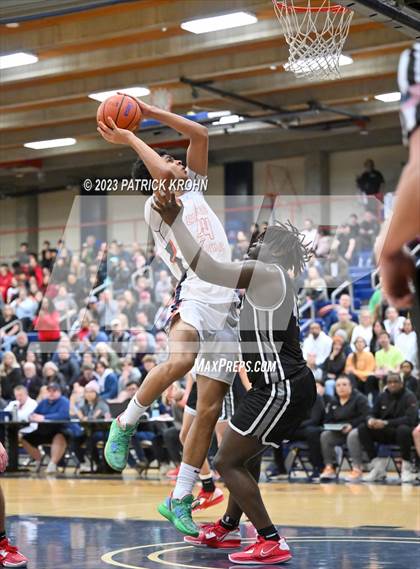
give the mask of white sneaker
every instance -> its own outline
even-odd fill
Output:
[[[46,474],[53,474],[57,473],[57,465],[53,463],[50,461],[46,469]]]
[[[375,458],[372,462],[373,469],[367,474],[363,478],[363,482],[371,482],[382,481],[386,479],[386,470],[388,459],[386,458]]]
[[[403,459],[402,465],[401,478],[401,482],[404,483],[410,483],[415,481],[416,479],[416,474],[412,472],[412,470],[411,463],[408,461],[404,461]]]
[[[81,473],[91,473],[92,471],[92,467],[89,461],[83,461],[85,462],[81,463],[79,471]]]

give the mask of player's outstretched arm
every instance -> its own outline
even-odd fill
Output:
[[[251,260],[238,263],[223,263],[215,260],[199,245],[182,220],[182,204],[177,201],[176,196],[172,193],[158,200],[154,200],[152,207],[172,229],[180,250],[190,267],[197,275],[201,279],[213,284],[234,289],[238,288],[252,290],[252,297],[256,304],[263,306],[274,306],[284,297],[285,285],[284,279],[280,278],[278,268],[257,261]]]
[[[153,179],[160,180],[170,180],[174,178],[173,172],[168,166],[166,161],[146,143],[139,138],[131,131],[117,127],[117,126],[110,116],[107,118],[112,127],[108,127],[103,121],[99,121],[97,130],[105,140],[111,143],[131,146],[145,164]]]
[[[141,108],[143,116],[157,120],[189,138],[190,142],[187,152],[187,166],[199,175],[207,175],[208,165],[208,131],[206,127],[202,125],[171,112],[149,105],[138,99],[138,102]]]
[[[409,161],[403,171],[398,185],[393,213],[390,219],[383,227],[376,244],[376,254],[382,277],[382,285],[386,295],[390,302],[399,308],[410,306],[412,302],[412,294],[409,287],[409,281],[414,275],[414,260],[403,251],[403,245],[413,239],[420,234],[420,128],[417,128],[410,138],[410,152]]]

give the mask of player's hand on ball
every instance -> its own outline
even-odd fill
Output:
[[[172,192],[159,197],[159,199],[156,199],[156,194],[153,198],[152,208],[159,213],[162,218],[164,222],[171,226],[177,218],[181,213],[183,208],[182,204],[176,198],[175,194]]]
[[[398,309],[409,308],[413,303],[413,294],[410,288],[410,281],[414,280],[415,274],[415,268],[413,258],[402,250],[394,256],[382,256],[379,261],[382,284],[383,291],[390,304],[394,306]]]
[[[116,144],[129,144],[133,136],[134,136],[132,132],[128,130],[119,128],[112,119],[111,117],[107,117],[107,119],[112,128],[108,127],[103,121],[99,121],[97,130],[105,140],[111,143]]]
[[[142,116],[142,118],[146,118],[150,117],[153,111],[153,107],[140,99],[135,97],[131,98],[135,99],[141,110]],[[120,94],[125,94],[123,93],[117,93]]]

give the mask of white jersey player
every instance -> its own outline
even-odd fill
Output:
[[[203,282],[192,273],[178,251],[170,229],[152,211],[150,200],[146,205],[145,217],[153,233],[158,251],[174,275],[180,279],[169,327],[169,360],[151,369],[124,413],[112,424],[104,455],[110,467],[121,471],[126,466],[130,440],[137,427],[141,415],[166,388],[205,360],[206,376],[197,374],[198,397],[196,417],[184,444],[184,451],[176,486],[171,497],[159,506],[159,512],[175,525],[184,534],[198,536],[199,532],[191,517],[193,499],[192,490],[207,454],[214,427],[220,414],[224,397],[235,376],[233,363],[239,354],[237,301],[235,293],[228,289]],[[110,128],[100,121],[98,129],[104,139],[112,143],[130,145],[140,157],[133,169],[133,178],[163,181],[167,188],[172,183],[199,179],[207,176],[208,158],[208,133],[205,127],[177,115],[139,102],[143,117],[157,120],[176,130],[189,139],[186,166],[169,155],[156,152],[132,132],[118,128],[109,117]],[[178,183],[176,194],[182,200],[185,210],[185,221],[194,236],[211,256],[220,261],[230,262],[230,250],[223,227],[201,193],[194,190],[182,191],[187,184]],[[157,191],[152,199],[160,199]]]

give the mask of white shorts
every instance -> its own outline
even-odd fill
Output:
[[[240,359],[239,331],[238,327],[239,319],[239,312],[238,303],[220,304],[207,304],[192,300],[181,300],[173,306],[172,318],[177,313],[183,321],[196,329],[200,338],[200,346],[192,372],[216,380],[232,385],[236,374],[235,365]]]

